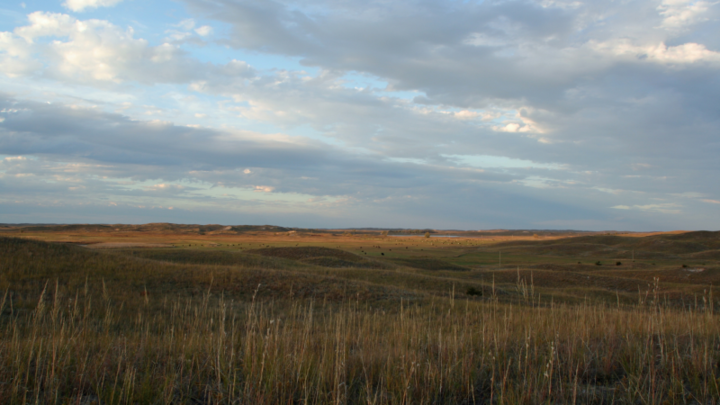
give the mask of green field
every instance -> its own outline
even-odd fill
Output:
[[[716,312],[720,274],[720,232],[695,232],[649,235],[562,235],[464,234],[459,237],[393,237],[370,231],[341,232],[249,227],[192,227],[152,224],[144,226],[0,227],[0,403],[119,403],[243,403],[462,404],[587,403],[659,404],[674,403],[716,404],[720,395],[720,325]]]

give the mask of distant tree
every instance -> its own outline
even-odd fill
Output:
[[[424,237],[426,238],[430,238],[430,232],[425,232]]]

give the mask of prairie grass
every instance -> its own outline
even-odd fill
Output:
[[[149,297],[131,311],[107,298],[94,299],[90,291],[78,291],[73,298],[60,299],[49,283],[33,312],[17,313],[10,309],[6,294],[2,302],[3,317],[0,327],[0,403],[248,403],[257,404],[302,403],[425,404],[436,403],[716,403],[719,396],[720,326],[710,311],[675,310],[656,305],[628,309],[599,306],[565,306],[535,307],[434,298],[423,305],[401,305],[393,310],[374,309],[362,302],[349,300],[338,303],[304,301],[288,303],[268,301],[232,302],[208,292],[199,298],[165,299],[154,304]]]
[[[316,275],[271,269],[181,265],[14,239],[0,241],[0,403],[7,404],[226,404],[557,404],[561,403],[596,404],[717,404],[720,397],[720,324],[714,310],[712,291],[685,307],[666,304],[656,280],[653,289],[638,295],[636,303],[564,305],[538,299],[533,282],[516,274],[515,303],[501,302],[493,293],[480,300],[457,299],[453,290],[444,296],[395,291]],[[292,289],[322,290],[324,294],[289,294]]]

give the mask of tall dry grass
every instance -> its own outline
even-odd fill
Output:
[[[273,404],[293,403],[316,404],[597,403],[659,404],[680,403],[716,404],[720,395],[720,324],[709,308],[703,311],[664,308],[658,301],[629,308],[598,306],[524,306],[437,298],[419,305],[401,305],[395,310],[372,308],[370,304],[350,299],[340,304],[308,301],[294,302],[233,302],[208,292],[201,298],[164,299],[146,296],[130,308],[112,299],[101,285],[86,285],[73,295],[58,294],[50,281],[33,310],[17,311],[6,293],[0,305],[0,404],[51,403],[105,404],[206,403]]]

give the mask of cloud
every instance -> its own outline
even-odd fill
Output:
[[[2,160],[4,189],[14,188],[16,197],[38,196],[29,186],[51,193],[77,186],[72,195],[122,197],[130,205],[158,206],[145,201],[128,202],[152,195],[181,211],[191,204],[223,204],[236,198],[246,209],[309,212],[310,201],[327,201],[336,210],[366,207],[370,219],[378,209],[392,218],[428,218],[440,204],[451,208],[439,215],[445,223],[462,223],[464,217],[497,223],[596,224],[603,220],[655,227],[689,222],[706,227],[715,206],[706,202],[720,199],[712,182],[718,171],[720,115],[717,110],[719,57],[718,3],[699,1],[570,1],[512,2],[336,1],[184,0],[188,16],[159,30],[140,21],[133,30],[118,18],[83,20],[67,14],[36,12],[12,31],[0,33],[0,86],[16,96],[3,95],[0,116],[0,154],[29,157],[26,162]],[[476,166],[487,157],[516,164]],[[55,180],[58,168],[73,172]],[[525,203],[542,207],[527,214]],[[273,192],[253,192],[259,184]],[[161,189],[157,185],[185,187]]]
[[[614,209],[625,210],[631,210],[633,209],[642,211],[653,212],[657,212],[665,214],[681,214],[680,205],[675,203],[664,203],[660,204],[655,204],[635,205],[631,206],[625,205],[619,205],[610,207]]]
[[[172,184],[160,183],[161,184],[156,184],[148,186],[143,187],[145,191],[153,192],[170,193],[181,193],[185,191],[187,187],[180,185],[176,184]]]
[[[73,11],[77,12],[81,12],[87,9],[91,9],[101,7],[109,7],[114,6],[123,0],[66,0],[63,4],[63,6]]]
[[[703,21],[708,19],[707,12],[713,3],[707,1],[689,0],[663,0],[661,4],[658,6],[658,10],[664,18],[662,22],[662,27],[672,29],[677,29],[684,28],[699,21]]]
[[[704,45],[696,43],[685,43],[680,45],[668,47],[665,43],[652,44],[641,46],[632,44],[631,41],[624,39],[618,39],[612,41],[601,43],[590,43],[589,46],[594,50],[600,53],[620,57],[633,61],[648,61],[662,64],[675,65],[682,65],[693,64],[701,62],[715,64],[720,63],[720,53],[709,50]]]
[[[297,2],[217,1],[185,0],[191,10],[229,24],[233,30],[226,43],[238,48],[299,57],[307,65],[339,70],[364,72],[386,79],[394,89],[423,91],[431,100],[461,107],[483,107],[498,100],[561,96],[562,87],[571,88],[592,74],[623,61],[628,53],[645,55],[660,63],[693,63],[708,59],[715,60],[716,55],[702,44],[690,41],[665,47],[672,35],[660,26],[663,20],[682,13],[689,7],[697,11],[707,7],[702,1],[684,5],[666,1],[659,11],[642,2],[627,3],[599,2],[481,2],[468,2],[439,5],[408,0],[393,2],[392,6],[382,2],[338,2],[317,1],[308,6]],[[629,19],[630,14],[642,17]]]
[[[412,158],[427,158],[427,153],[438,146],[460,145],[464,148],[497,148],[512,158],[554,160],[586,156],[580,149],[571,154],[567,144],[603,145],[604,150],[618,143],[633,145],[622,156],[648,153],[646,133],[658,133],[661,143],[677,138],[671,136],[682,123],[716,121],[717,114],[702,106],[711,104],[710,88],[703,90],[700,83],[716,83],[710,79],[717,70],[717,52],[687,36],[680,42],[658,26],[663,18],[653,7],[649,10],[638,4],[602,2],[596,6],[583,2],[545,2],[542,7],[528,3],[459,3],[438,9],[408,1],[369,4],[319,2],[323,11],[291,2],[205,2],[188,0],[191,11],[229,24],[234,30],[225,42],[238,48],[300,57],[303,64],[320,67],[327,76],[314,78],[273,77],[240,87],[195,84],[196,91],[242,97],[250,104],[239,111],[247,118],[291,125],[311,124],[347,142],[372,145],[372,141],[384,141],[374,150],[417,155]],[[359,71],[388,82],[390,90],[415,90],[426,107],[422,116],[407,113],[408,105],[369,93],[345,95],[345,90],[331,87],[333,71]],[[487,125],[440,127],[449,124],[436,115],[433,106],[459,108],[453,115],[472,125],[476,116],[492,117],[498,107],[502,114],[488,120]],[[526,135],[512,140],[520,144],[513,146],[488,137],[494,132]],[[536,148],[537,143],[560,145],[551,156]],[[669,120],[687,112],[697,117],[691,120]],[[705,137],[706,130],[686,128],[681,130]],[[628,20],[623,16],[644,12],[642,19]],[[582,164],[603,164],[583,157]],[[304,104],[301,100],[313,99],[318,101]],[[412,134],[412,149],[406,134]],[[580,36],[579,28],[590,34]]]
[[[458,168],[389,162],[380,157],[357,155],[307,139],[299,139],[279,134],[264,134],[185,127],[158,121],[136,121],[120,115],[54,104],[50,105],[3,98],[0,108],[13,105],[18,112],[6,115],[7,119],[0,127],[0,154],[25,157],[4,160],[0,164],[0,185],[4,191],[0,204],[16,201],[34,201],[28,207],[56,202],[62,206],[96,203],[106,207],[110,200],[119,205],[167,206],[198,210],[232,206],[264,212],[311,212],[319,200],[326,209],[325,216],[347,218],[350,212],[365,212],[377,226],[393,217],[390,212],[400,213],[390,222],[417,221],[430,209],[438,211],[437,224],[447,220],[460,225],[460,216],[465,215],[476,223],[506,220],[511,217],[500,213],[503,207],[532,202],[540,211],[553,209],[559,202],[538,202],[539,197],[511,187],[514,175]],[[446,196],[459,194],[473,197],[447,205]],[[528,219],[538,210],[525,210],[521,217]],[[563,209],[564,215],[580,215],[576,209]],[[475,212],[479,201],[488,209],[481,213]],[[371,213],[379,208],[388,214]],[[75,188],[71,194],[66,192],[70,186]]]
[[[205,26],[198,27],[198,28],[194,30],[197,34],[204,37],[209,35],[213,32],[213,28],[209,26],[205,25]]]
[[[275,188],[276,187],[268,186],[254,186],[254,190],[252,191],[259,192],[263,192],[268,193],[272,192]]]
[[[135,38],[133,28],[123,29],[105,20],[79,20],[66,14],[35,12],[28,15],[29,25],[17,28],[12,32],[0,32],[0,66],[5,73],[13,77],[26,76],[40,76],[61,81],[88,84],[120,84],[126,82],[135,82],[147,84],[166,83],[185,83],[211,76],[220,76],[243,79],[254,76],[254,70],[244,62],[234,61],[224,65],[205,64],[191,57],[177,45],[169,42],[152,47],[145,39]],[[175,39],[182,39],[183,34]]]

